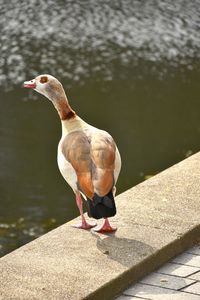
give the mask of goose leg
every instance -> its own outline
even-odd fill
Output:
[[[108,219],[106,217],[103,224],[100,228],[98,227],[92,230],[96,231],[94,232],[105,233],[111,233],[116,231],[118,229],[115,227],[111,226]]]
[[[78,193],[80,192],[76,193],[76,202],[80,212],[81,219],[81,223],[79,224],[72,225],[73,227],[83,229],[90,229],[96,226],[96,222],[95,224],[89,224],[86,220],[83,213],[82,199],[80,193]]]

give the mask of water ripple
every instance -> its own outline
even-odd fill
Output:
[[[1,5],[0,25],[2,29],[0,40],[2,46],[0,52],[0,86],[8,86],[21,83],[27,76],[31,77],[41,72],[48,72],[66,79],[69,83],[73,81],[83,82],[87,77],[95,77],[107,80],[121,75],[115,69],[116,64],[132,69],[141,58],[146,61],[157,62],[164,61],[175,67],[179,64],[189,64],[194,58],[199,59],[200,47],[200,32],[199,28],[200,6],[198,0],[190,1],[181,0],[174,2],[169,0],[159,1],[120,0],[112,1],[105,0],[95,1],[88,0],[84,1],[57,1],[49,0],[41,2],[37,0],[28,1],[21,1],[13,0],[9,2],[4,0]]]

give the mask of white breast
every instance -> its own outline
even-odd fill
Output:
[[[73,190],[75,192],[78,190],[77,185],[77,178],[76,173],[73,168],[71,164],[66,160],[62,152],[61,147],[62,139],[61,139],[58,145],[57,160],[58,166],[60,171],[62,175],[66,181],[70,186]]]
[[[114,177],[115,185],[118,179],[119,174],[121,169],[121,157],[118,149],[116,146],[116,153],[115,162]]]

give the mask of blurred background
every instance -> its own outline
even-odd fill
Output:
[[[198,151],[200,146],[200,1],[168,0],[81,0],[56,0],[36,1],[0,0],[0,128],[0,254],[3,255],[78,215],[74,195],[59,173],[56,160],[58,142],[61,135],[60,121],[51,103],[41,95],[21,88],[23,81],[31,79],[39,74],[48,73],[58,78],[63,84],[72,107],[84,119],[95,126],[109,131],[115,139],[122,155],[123,167],[118,183],[118,194]]]

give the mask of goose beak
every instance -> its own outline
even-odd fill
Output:
[[[23,87],[28,88],[30,88],[35,89],[36,87],[36,83],[34,78],[33,80],[27,81],[24,82]]]

